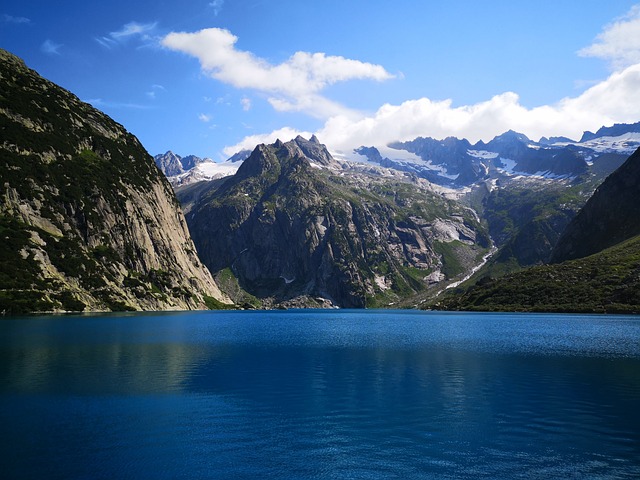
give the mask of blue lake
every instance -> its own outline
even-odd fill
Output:
[[[303,311],[278,312],[215,312],[0,318],[0,476],[7,479],[182,478],[372,479],[583,478],[614,479],[640,478],[640,317],[514,314],[474,314],[398,311]]]

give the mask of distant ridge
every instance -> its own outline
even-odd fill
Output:
[[[610,127],[601,127],[595,134],[589,131],[585,131],[579,143],[583,143],[597,138],[606,136],[611,137],[616,137],[622,135],[626,133],[640,133],[640,122],[632,124],[615,124]]]

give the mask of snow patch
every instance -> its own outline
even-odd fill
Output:
[[[378,151],[379,151],[383,158],[386,157],[392,160],[396,161],[400,161],[404,162],[411,163],[423,164],[424,162],[419,156],[411,152],[405,150],[392,148],[387,146],[377,147]]]
[[[236,173],[239,167],[242,162],[228,162],[218,163],[211,160],[206,160],[188,171],[179,175],[168,177],[169,180],[172,185],[186,185],[202,181],[208,181],[233,175]]]
[[[234,175],[242,162],[228,162],[218,163],[211,161],[203,162],[197,165],[192,171],[197,171],[204,176],[211,178],[220,178],[224,176]]]
[[[514,160],[506,158],[500,157],[500,161],[504,167],[500,168],[500,169],[509,174],[513,174],[515,173],[515,169],[516,163]]]
[[[467,150],[467,153],[471,156],[480,159],[495,159],[499,154],[497,153],[484,150]]]
[[[640,147],[640,132],[630,132],[616,137],[606,136],[597,138],[581,143],[572,144],[570,143],[557,144],[561,146],[571,145],[575,145],[589,148],[600,153],[612,153],[631,154]]]

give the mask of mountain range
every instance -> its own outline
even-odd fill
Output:
[[[225,181],[178,189],[178,196],[183,202],[190,230],[202,259],[222,285],[231,282],[235,290],[243,292],[235,301],[250,299],[266,305],[313,305],[355,307],[387,305],[462,273],[476,264],[490,247],[489,237],[472,210],[432,189],[428,183],[399,172],[393,175],[336,161],[318,139],[298,137],[290,142],[258,146],[242,164],[234,176]]]
[[[471,185],[479,181],[493,179],[503,179],[516,176],[532,176],[550,178],[563,178],[577,177],[593,170],[608,168],[610,172],[640,146],[640,124],[601,128],[595,135],[587,131],[579,143],[569,139],[556,137],[551,139],[542,138],[538,143],[531,140],[523,134],[510,131],[496,137],[487,143],[481,141],[472,145],[468,140],[449,137],[442,140],[419,137],[411,141],[390,143],[384,157],[376,146],[361,147],[355,151],[370,161],[386,167],[414,173],[419,176],[437,184],[458,188]],[[414,155],[407,157],[406,152]]]
[[[533,267],[524,271],[496,279],[485,277],[475,284],[431,304],[431,308],[460,310],[541,311],[623,313],[640,313],[640,150],[637,150],[624,164],[603,182],[563,232],[553,250],[551,264]]]
[[[451,137],[440,140],[425,137],[384,145],[361,146],[348,157],[334,156],[315,136],[260,145],[221,162],[168,152],[152,158],[133,135],[104,114],[39,75],[10,53],[0,50],[0,155],[2,195],[0,210],[0,308],[4,313],[144,309],[334,307],[409,307],[459,309],[507,309],[581,311],[638,311],[640,216],[638,210],[640,124],[616,125],[585,133],[579,142],[563,137],[543,138],[536,142],[511,130],[485,143]]]
[[[232,157],[226,162],[218,163],[209,158],[201,158],[194,155],[190,155],[182,157],[170,151],[165,152],[167,153],[154,155],[154,161],[156,165],[164,174],[172,185],[177,186],[220,178],[232,175],[237,171],[240,162],[249,155],[244,152],[240,152]]]
[[[440,141],[422,138],[381,149],[363,146],[354,152],[367,158],[364,163],[335,160],[315,136],[308,141],[299,137],[290,142],[257,147],[275,150],[277,162],[265,162],[270,166],[255,167],[267,150],[256,151],[244,162],[254,166],[246,170],[243,164],[236,176],[207,185],[195,185],[177,190],[187,212],[188,223],[203,259],[218,279],[221,273],[234,290],[262,305],[295,304],[294,298],[318,298],[338,306],[420,306],[445,289],[451,289],[471,275],[472,281],[504,275],[549,262],[559,238],[599,185],[612,172],[619,168],[639,142],[638,125],[617,125],[614,130],[603,128],[580,143],[559,137],[533,142],[524,135],[511,130],[487,143],[471,143],[451,137]],[[324,212],[329,199],[337,199],[345,192],[332,189],[336,177],[361,200],[367,197],[356,188],[363,185],[371,203],[362,203],[369,213],[363,225],[346,221],[358,218],[359,204],[349,203],[347,216],[334,224],[333,234],[343,227],[359,236],[350,240],[359,255],[347,259],[331,257],[332,264],[342,262],[359,275],[341,284],[325,264],[308,260],[322,258],[321,249],[338,250],[331,242],[305,250],[298,247],[309,245],[310,205]],[[400,189],[411,198],[429,201],[431,216],[415,216],[409,230],[416,239],[415,231],[428,234],[413,242],[430,260],[419,265],[412,264],[409,256],[370,255],[371,245],[394,245],[392,238],[399,235],[388,211],[383,215],[371,215],[373,205],[386,205],[390,198],[372,195],[381,191],[372,185],[389,183],[392,177],[396,183],[387,188],[397,202]],[[472,235],[465,239],[473,244],[474,254],[451,248],[463,235],[448,243],[433,242],[439,227],[452,218],[451,208],[428,197],[433,194],[477,216]],[[290,174],[265,180],[293,157],[306,159],[312,167],[300,177],[315,176],[314,182],[304,181],[305,188],[297,188]],[[392,149],[422,157],[416,160],[402,153],[403,160],[389,160]],[[367,238],[365,228],[368,224],[384,234],[381,238]],[[236,209],[240,191],[244,192],[242,212],[228,213],[232,203]],[[264,184],[261,190],[243,190],[249,182]],[[317,151],[309,153],[308,145],[324,148],[320,160]],[[393,265],[393,276],[380,274],[388,265]],[[383,257],[384,269],[375,263]],[[408,276],[406,267],[417,269]],[[403,253],[411,250],[401,242]],[[343,294],[356,291],[348,300]],[[314,205],[312,198],[324,199]],[[338,291],[326,286],[339,285]],[[402,201],[393,206],[403,208]]]

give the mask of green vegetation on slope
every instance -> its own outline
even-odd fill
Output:
[[[524,271],[497,279],[485,279],[468,289],[459,288],[428,306],[428,308],[453,310],[554,312],[605,313],[640,313],[640,235],[618,245],[591,256],[558,264],[532,267]]]
[[[43,78],[10,53],[0,49],[0,219],[0,313],[14,314],[38,311],[127,310],[138,308],[185,308],[202,305],[203,279],[209,294],[213,283],[209,275],[199,264],[179,214],[179,205],[168,183],[137,139],[109,117],[62,88]],[[172,270],[159,281],[158,269]]]
[[[490,241],[485,229],[471,210],[424,187],[410,178],[385,177],[348,169],[315,169],[297,147],[307,141],[298,139],[292,142],[258,146],[233,177],[193,196],[185,190],[184,200],[191,208],[187,220],[199,252],[223,289],[236,301],[255,305],[254,300],[282,302],[301,297],[329,299],[336,305],[345,307],[386,306],[434,286],[427,277],[436,271],[442,271],[447,280],[469,270],[489,247]]]
[[[566,181],[542,182],[537,185],[531,181],[521,185],[516,182],[496,190],[487,195],[479,208],[483,217],[487,222],[491,234],[499,251],[474,275],[474,279],[480,279],[484,277],[497,277],[519,271],[529,266],[544,264],[549,260],[554,246],[563,231],[595,189],[600,179],[594,176],[585,176],[570,183]]]

